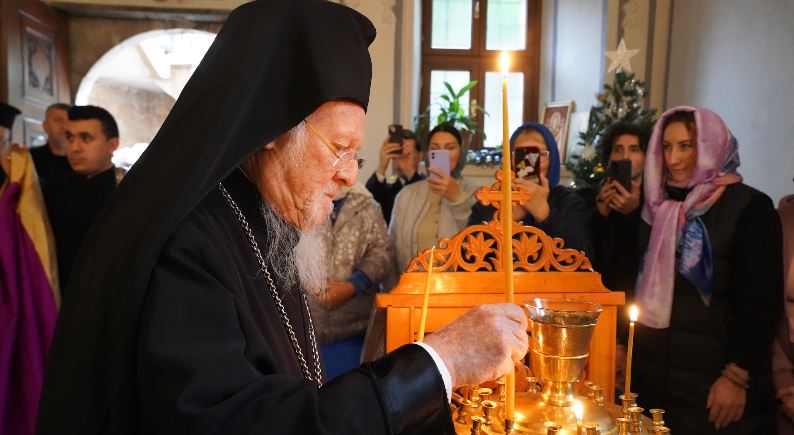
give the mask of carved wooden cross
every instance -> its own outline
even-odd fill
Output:
[[[492,205],[498,211],[494,214],[493,221],[497,222],[501,222],[501,215],[500,210],[502,205],[503,197],[501,188],[502,182],[502,171],[501,169],[496,172],[495,177],[497,182],[490,186],[484,186],[477,191],[475,195],[479,202],[486,206]],[[511,182],[512,190],[511,200],[513,205],[523,205],[532,198],[532,194],[524,188],[518,186]],[[516,179],[515,174],[510,170],[511,181]]]

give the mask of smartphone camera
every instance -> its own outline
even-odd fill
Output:
[[[625,160],[616,160],[609,163],[609,177],[614,180],[618,181],[628,192],[632,192],[631,177],[632,161],[627,159]]]
[[[391,154],[398,155],[402,155],[402,145],[404,138],[404,133],[403,126],[399,124],[394,124],[388,126],[389,143],[400,144],[400,149],[392,152]]]
[[[540,182],[540,171],[541,161],[540,148],[536,146],[528,146],[515,149],[513,156],[513,169],[516,174],[516,176],[527,180],[531,180],[534,179]]]

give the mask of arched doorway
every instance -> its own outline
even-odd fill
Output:
[[[80,83],[75,100],[76,105],[92,104],[105,108],[117,119],[120,135],[120,146],[114,157],[115,165],[129,168],[156,134],[183,88],[214,39],[215,33],[190,29],[168,29],[145,32],[126,39],[103,55],[91,68]]]

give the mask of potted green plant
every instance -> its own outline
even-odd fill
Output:
[[[416,116],[414,120],[415,130],[420,137],[424,135],[430,127],[430,113],[431,109],[434,105],[439,107],[440,111],[438,115],[434,120],[433,126],[443,123],[448,122],[460,130],[464,138],[464,149],[468,149],[474,135],[480,133],[484,139],[485,135],[483,130],[476,120],[477,113],[480,112],[487,114],[482,106],[475,104],[471,104],[469,110],[461,104],[461,98],[479,83],[475,80],[469,82],[460,89],[456,91],[447,81],[443,82],[447,92],[440,96],[440,101],[433,102],[428,106],[424,112]]]

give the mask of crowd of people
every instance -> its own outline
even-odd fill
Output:
[[[641,405],[665,407],[670,426],[702,433],[724,428],[732,433],[764,433],[778,419],[782,428],[794,414],[794,376],[787,323],[777,321],[783,290],[783,236],[778,215],[769,197],[741,182],[737,142],[718,115],[704,109],[681,107],[666,111],[653,130],[621,121],[608,129],[600,144],[604,162],[630,161],[630,186],[610,177],[595,189],[595,201],[560,184],[559,148],[547,127],[530,121],[517,129],[510,139],[511,150],[535,146],[540,152],[540,173],[534,181],[518,177],[516,184],[532,193],[532,200],[514,208],[515,219],[525,225],[536,226],[588,255],[608,288],[627,292],[627,298],[642,307],[643,319],[637,331],[634,377]],[[326,375],[329,380],[358,366],[374,294],[391,289],[414,255],[468,226],[491,220],[495,210],[474,200],[475,184],[462,176],[464,143],[460,132],[448,123],[432,128],[425,142],[407,129],[401,144],[383,140],[377,169],[366,183],[342,189],[334,198],[330,221],[318,231],[329,263],[324,288],[310,303]],[[58,104],[48,107],[43,127],[49,137],[46,145],[30,149],[9,143],[10,130],[18,110],[5,104],[1,108],[4,188],[20,180],[28,161],[22,196],[15,206],[28,219],[37,209],[41,214],[35,234],[42,278],[38,282],[53,303],[39,307],[50,315],[50,330],[79,248],[95,217],[124,174],[110,162],[119,141],[115,119],[104,108]],[[431,150],[448,150],[449,170],[420,164]],[[781,215],[787,205],[790,228],[791,199],[781,201]],[[775,377],[773,385],[772,350],[775,337]],[[775,412],[775,395],[782,407]],[[386,175],[391,162],[394,175]],[[625,343],[623,330],[617,340]]]
[[[203,117],[202,108],[233,101],[200,87],[225,67],[222,49],[185,92],[209,104],[176,103],[184,117],[167,120],[148,159],[119,196],[112,197],[125,174],[110,161],[120,139],[114,116],[101,107],[55,104],[47,108],[43,125],[48,143],[32,149],[9,142],[17,108],[0,103],[0,230],[4,297],[32,299],[22,335],[31,340],[2,341],[0,372],[33,374],[0,378],[3,404],[13,399],[24,412],[4,416],[1,429],[16,433],[34,421],[44,380],[43,362],[50,345],[62,296],[68,299],[49,372],[39,424],[47,429],[84,412],[86,425],[160,429],[260,427],[259,413],[287,432],[319,427],[422,427],[430,433],[449,431],[449,410],[444,410],[451,386],[488,379],[504,372],[526,351],[526,342],[497,334],[526,327],[526,318],[513,307],[498,305],[474,310],[418,346],[408,346],[358,370],[374,294],[391,290],[416,253],[467,227],[492,220],[495,210],[475,201],[477,184],[463,176],[466,144],[460,131],[448,123],[436,125],[424,139],[406,129],[400,142],[382,141],[377,169],[363,186],[355,181],[362,164],[357,155],[369,91],[329,82],[328,95],[313,97],[291,117],[275,117],[273,132],[251,122],[229,134],[236,144],[215,155],[214,127],[195,143],[176,139]],[[738,143],[717,113],[683,105],[666,111],[653,128],[621,122],[610,126],[599,143],[605,163],[630,167],[627,182],[610,177],[588,194],[562,185],[559,147],[548,128],[534,121],[523,124],[510,137],[509,150],[532,149],[539,163],[535,178],[518,177],[515,184],[533,194],[530,202],[514,206],[513,217],[522,224],[537,227],[587,255],[609,289],[621,291],[642,310],[634,347],[634,385],[640,406],[665,408],[667,424],[679,433],[763,434],[794,429],[794,301],[793,239],[794,200],[784,197],[778,214],[769,196],[741,182]],[[349,421],[338,420],[339,399],[351,391],[371,409],[388,408],[388,417],[366,412]],[[368,25],[350,18],[362,30],[342,55],[361,62],[372,39]],[[195,150],[196,166],[184,165],[166,176],[158,159]],[[473,330],[498,342],[499,355],[476,358],[480,343],[467,345]],[[80,395],[103,400],[63,401],[83,374],[93,380]],[[418,405],[400,408],[396,390],[415,391]],[[238,14],[229,19],[237,32],[245,32],[255,19]],[[118,248],[109,237],[122,223],[135,226],[137,233],[120,236]],[[305,403],[312,403],[307,420],[280,418],[279,409],[301,415]],[[78,352],[69,347],[68,340],[87,335],[96,338]],[[322,170],[309,182],[296,158]],[[238,71],[241,84],[272,66]],[[302,376],[313,387],[324,382],[323,395],[291,380]],[[318,206],[324,199],[330,199],[329,220]],[[128,409],[129,395],[149,398]],[[320,36],[303,43],[324,46]],[[781,315],[785,289],[787,318]],[[277,377],[261,376],[263,366]],[[449,162],[428,158],[434,152]],[[306,143],[331,152],[309,150]],[[239,111],[257,113],[258,105]],[[288,56],[275,47],[273,56]]]

